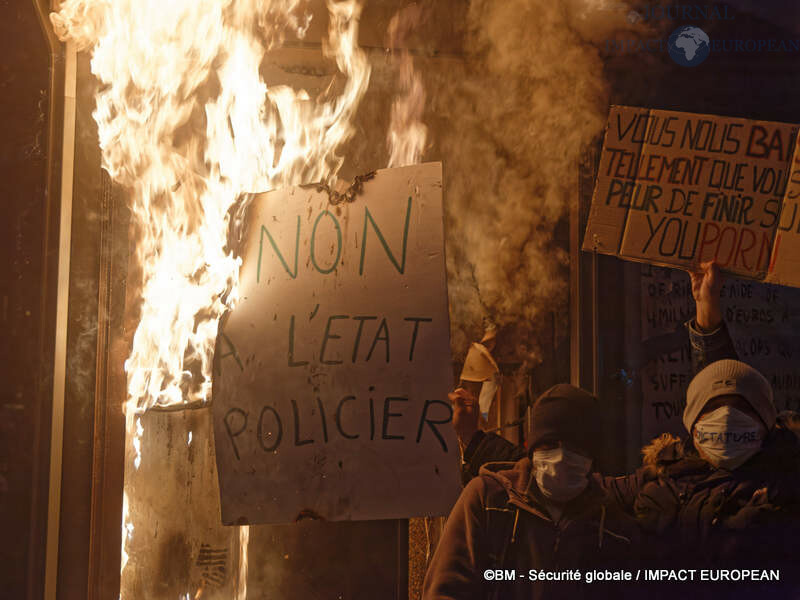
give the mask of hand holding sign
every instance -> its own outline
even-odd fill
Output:
[[[448,394],[448,398],[451,402],[453,406],[453,426],[455,430],[462,449],[466,447],[478,429],[478,425],[480,413],[477,399],[475,395],[463,388],[459,387],[452,392]]]
[[[718,328],[722,321],[722,317],[720,301],[720,295],[723,278],[718,266],[714,261],[700,263],[699,271],[689,270],[692,288],[692,294],[696,304],[696,323],[703,330],[712,331]]]

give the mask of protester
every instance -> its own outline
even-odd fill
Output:
[[[737,569],[781,569],[780,584],[765,584],[765,591],[797,592],[795,567],[797,542],[800,531],[800,443],[792,428],[790,420],[777,418],[769,384],[754,368],[736,360],[721,360],[713,363],[701,371],[690,384],[683,420],[690,437],[684,440],[665,434],[643,450],[644,464],[634,475],[606,479],[605,486],[623,508],[633,512],[644,530],[654,540],[646,546],[657,551],[651,558],[654,568]],[[741,590],[727,591],[726,598],[753,592],[739,583]]]
[[[689,437],[684,440],[664,434],[643,449],[643,466],[631,475],[616,478],[596,476],[600,487],[613,497],[619,509],[636,516],[649,539],[638,550],[646,565],[654,569],[686,568],[691,569],[780,569],[782,581],[757,584],[739,582],[724,590],[725,598],[737,598],[752,594],[755,586],[762,585],[765,592],[800,598],[794,563],[800,528],[800,416],[788,411],[777,416],[769,384],[758,371],[739,361],[722,316],[719,299],[722,279],[715,264],[706,262],[697,273],[691,273],[692,291],[697,307],[696,317],[687,323],[695,377],[689,387],[683,421]],[[500,457],[512,457],[523,451],[498,436],[470,430],[469,395],[457,390],[451,395],[460,438],[464,438],[465,476],[471,475],[482,462]],[[677,590],[671,586],[652,587],[651,593],[694,598],[718,596],[721,590],[696,581]]]
[[[739,358],[722,316],[720,298],[723,279],[716,262],[701,263],[698,270],[689,272],[696,309],[695,317],[686,322],[691,348],[693,374],[697,374],[706,366],[718,360],[729,358],[734,359]]]
[[[738,358],[734,345],[722,317],[720,302],[720,293],[723,279],[714,261],[701,264],[698,270],[689,272],[696,309],[696,317],[686,323],[691,349],[693,370],[695,374],[712,362],[726,358]],[[462,480],[464,484],[477,475],[481,465],[494,461],[517,460],[526,455],[525,447],[515,445],[496,434],[481,431],[478,426],[479,416],[476,397],[466,389],[458,388],[448,395],[453,407],[453,422],[462,450]]]
[[[721,279],[715,265],[704,265],[703,272],[692,275],[693,292],[698,306],[697,317],[688,324],[695,366],[699,371],[688,387],[683,422],[689,437],[684,440],[665,434],[643,449],[643,467],[630,476],[605,479],[604,487],[616,498],[622,508],[632,512],[653,541],[644,547],[656,550],[651,559],[658,568],[781,569],[781,583],[763,583],[763,589],[772,593],[796,594],[795,551],[800,530],[800,443],[796,416],[788,412],[777,417],[770,383],[757,371],[743,362],[726,357],[735,356],[733,345],[721,317],[719,294]],[[754,586],[738,584],[724,593],[729,599],[751,594]],[[715,593],[701,584],[687,587],[697,598]]]
[[[424,582],[423,600],[599,598],[610,597],[614,589],[610,584],[585,584],[585,572],[591,569],[620,569],[630,566],[638,529],[634,521],[619,511],[591,474],[594,459],[605,440],[594,427],[600,416],[600,405],[593,396],[575,386],[560,384],[546,391],[534,404],[530,455],[517,461],[485,465],[477,476],[468,483],[450,514]],[[491,574],[497,569],[516,573],[516,581],[499,581]],[[533,580],[540,572],[554,574],[549,581]],[[581,581],[574,580],[576,569],[580,574]]]
[[[526,449],[521,446],[516,446],[498,435],[481,431],[478,426],[480,415],[478,401],[474,394],[464,388],[458,388],[447,395],[453,407],[453,415],[452,422],[458,438],[459,445],[462,450],[462,463],[461,470],[462,482],[465,486],[473,477],[477,476],[481,466],[489,462],[504,461],[516,461],[527,455]]]

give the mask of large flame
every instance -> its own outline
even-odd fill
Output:
[[[311,20],[300,12],[300,0],[69,0],[50,18],[59,37],[92,52],[91,68],[100,83],[95,113],[104,167],[115,181],[129,189],[136,232],[136,257],[141,273],[141,314],[126,367],[128,383],[125,429],[134,454],[133,468],[141,465],[141,413],[151,407],[208,401],[211,389],[211,364],[220,316],[236,302],[239,261],[227,246],[232,207],[252,193],[309,182],[333,182],[343,161],[336,151],[353,133],[352,120],[369,82],[370,66],[357,41],[361,5],[358,0],[328,1],[330,25],[324,53],[334,59],[345,82],[342,93],[329,101],[313,102],[306,91],[266,84],[258,70],[266,52],[281,43],[288,30],[302,38]],[[240,558],[236,598],[246,597],[248,527],[240,529]],[[128,562],[128,548],[133,529],[126,493],[123,502],[122,570]]]
[[[287,29],[302,37],[310,19],[299,15],[299,0],[170,0],[69,0],[51,18],[60,37],[92,50],[92,71],[101,83],[94,115],[98,125],[103,166],[115,180],[131,190],[132,211],[138,228],[136,253],[142,273],[141,314],[127,365],[129,408],[138,411],[155,406],[208,400],[211,386],[211,362],[220,316],[235,303],[239,261],[226,246],[231,207],[248,193],[334,178],[342,163],[336,149],[353,134],[352,119],[369,82],[370,66],[356,39],[361,6],[358,1],[328,2],[331,29],[324,52],[334,58],[346,81],[342,94],[328,102],[314,103],[305,91],[265,83],[258,72],[265,53],[281,41]]]
[[[394,50],[399,50],[396,60],[399,68],[399,86],[403,94],[393,102],[389,130],[387,138],[390,154],[388,167],[405,166],[419,163],[425,148],[427,129],[422,120],[426,97],[421,75],[415,68],[411,54],[407,48],[399,48],[404,45],[409,34],[421,20],[422,11],[418,5],[412,3],[394,15],[389,24],[387,35],[388,46]]]

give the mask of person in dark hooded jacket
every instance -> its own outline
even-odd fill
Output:
[[[467,390],[463,388],[458,388],[447,395],[453,408],[453,415],[452,422],[458,438],[462,458],[461,473],[462,484],[466,485],[473,478],[477,476],[482,465],[491,462],[516,461],[524,458],[527,454],[527,449],[522,446],[515,445],[493,432],[485,432],[479,429],[479,408],[477,398]]]
[[[451,512],[424,581],[422,600],[482,600],[620,598],[619,586],[605,583],[586,584],[584,579],[587,569],[606,569],[614,571],[631,567],[638,529],[633,519],[621,513],[591,474],[593,459],[603,441],[594,427],[600,416],[599,404],[593,396],[574,386],[564,384],[555,386],[540,396],[535,403],[530,455],[518,461],[485,465],[477,476],[468,483]],[[484,574],[498,569],[515,573],[515,581],[498,581]],[[581,573],[581,580],[576,580],[575,569]]]
[[[800,578],[795,564],[800,532],[800,431],[797,415],[789,412],[777,416],[770,383],[754,368],[733,358],[707,359],[736,355],[723,322],[719,305],[720,278],[715,265],[704,265],[703,272],[692,275],[693,292],[698,304],[697,316],[689,325],[695,368],[699,371],[688,387],[683,422],[689,437],[683,440],[665,433],[643,449],[643,466],[630,476],[605,479],[604,486],[624,510],[634,513],[651,541],[642,547],[654,551],[648,558],[654,568],[685,568],[706,569],[722,578],[724,570],[756,569],[760,580],[731,583],[727,588],[717,583],[697,583],[680,588],[685,598],[745,598],[762,591],[769,597],[800,598]],[[780,581],[763,581],[761,575],[779,573]],[[675,590],[667,585],[660,590],[669,598]]]
[[[692,582],[676,588],[674,584],[652,585],[645,588],[652,597],[741,598],[764,592],[765,597],[800,598],[800,570],[794,565],[800,530],[800,417],[792,413],[776,415],[769,383],[754,369],[739,361],[721,315],[719,300],[721,278],[715,265],[706,263],[700,272],[692,274],[692,291],[697,304],[697,316],[687,324],[696,376],[690,387],[683,420],[690,437],[685,440],[665,434],[643,449],[644,465],[630,476],[601,478],[601,485],[615,500],[620,509],[636,516],[649,538],[641,547],[643,558],[651,569],[695,569],[700,579],[700,569],[707,569],[709,578],[741,577],[741,571],[731,576],[732,569],[751,569],[750,579],[729,584]],[[472,463],[488,459],[492,453],[513,452],[511,444],[499,442],[484,434],[476,434],[471,449],[468,443],[465,455]],[[763,575],[772,578],[777,571],[780,581],[763,581]]]
[[[649,560],[653,568],[670,569],[695,568],[715,571],[745,569],[758,571],[758,579],[735,583],[723,592],[717,583],[683,587],[684,597],[705,598],[724,593],[726,598],[750,597],[758,589],[774,597],[797,598],[800,594],[796,555],[800,536],[800,441],[797,435],[796,416],[776,414],[769,383],[753,368],[739,361],[723,360],[711,364],[698,374],[690,384],[683,419],[690,436],[685,441],[665,433],[644,449],[644,465],[632,475],[605,479],[604,486],[623,509],[634,513],[651,542],[642,547],[654,550]]]

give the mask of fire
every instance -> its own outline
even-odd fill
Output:
[[[265,54],[281,44],[288,32],[303,38],[311,17],[301,12],[301,0],[66,0],[51,20],[59,37],[91,52],[91,70],[101,84],[93,115],[97,123],[103,166],[115,181],[128,188],[136,234],[135,256],[141,272],[140,315],[126,367],[127,379],[126,428],[135,470],[142,464],[142,413],[152,407],[206,402],[210,399],[212,359],[220,317],[236,303],[239,260],[227,246],[232,214],[241,215],[249,193],[312,182],[334,183],[343,160],[336,150],[353,134],[352,120],[369,83],[370,65],[357,40],[361,3],[357,0],[327,1],[330,23],[324,54],[335,61],[345,83],[340,96],[315,102],[306,91],[267,84],[258,71]],[[236,598],[246,597],[248,527],[240,528],[240,564]],[[129,560],[128,549],[133,530],[126,493],[123,502],[122,569]]]
[[[122,537],[121,560],[120,570],[123,571],[125,568],[129,559],[127,548],[128,542],[133,533],[134,527],[133,523],[129,519],[129,507],[127,494],[123,491],[122,523]]]
[[[413,60],[409,51],[405,49],[401,51],[397,60],[400,77],[400,87],[405,94],[392,103],[391,121],[387,138],[390,152],[388,167],[412,165],[418,163],[424,150],[428,130],[421,120],[425,104],[425,91],[420,73],[415,70]],[[388,46],[393,49],[403,44],[408,34],[421,19],[421,10],[418,5],[412,4],[400,11],[391,19],[388,30]]]
[[[126,429],[131,465],[136,471],[142,466],[142,414],[149,408],[204,403],[210,399],[212,359],[220,317],[236,304],[239,260],[227,245],[234,221],[243,218],[249,193],[320,181],[332,186],[344,159],[336,151],[354,134],[353,118],[370,80],[370,65],[357,40],[361,5],[359,0],[327,1],[330,25],[323,53],[336,62],[344,88],[336,98],[313,101],[305,90],[267,84],[258,71],[266,53],[280,45],[289,32],[303,38],[311,18],[301,10],[303,0],[66,0],[50,18],[59,37],[91,52],[91,70],[100,83],[93,115],[97,123],[103,166],[115,181],[128,188],[135,231],[135,256],[141,273],[139,318],[126,368],[127,378]],[[427,133],[421,119],[426,95],[409,53],[402,50],[397,62],[403,96],[394,103],[389,136],[390,166],[419,163]],[[235,596],[241,600],[247,595],[249,526],[239,528],[239,560]],[[419,17],[418,9],[398,13],[389,29],[390,46],[398,45]],[[127,492],[123,494],[122,571],[128,563],[134,529]],[[192,431],[188,431],[187,446],[192,444]]]
[[[131,190],[131,206],[137,227],[136,254],[142,275],[140,319],[126,366],[130,409],[141,411],[156,406],[208,401],[211,388],[211,362],[220,316],[235,304],[239,261],[227,247],[231,208],[248,194],[286,186],[334,179],[343,161],[336,149],[353,134],[352,118],[368,85],[370,69],[365,53],[358,47],[357,36],[361,5],[356,1],[328,2],[331,29],[324,52],[335,60],[346,81],[342,94],[329,102],[313,102],[305,91],[265,83],[258,72],[263,56],[281,41],[288,30],[302,37],[310,18],[299,14],[299,0],[232,2],[221,0],[161,1],[149,0],[69,0],[51,18],[60,36],[92,50],[92,71],[101,83],[94,115],[98,125],[103,166],[115,180]]]
[[[235,600],[246,600],[247,594],[248,555],[250,526],[241,526],[239,529],[239,546],[240,550],[239,559],[239,569],[238,574]]]

